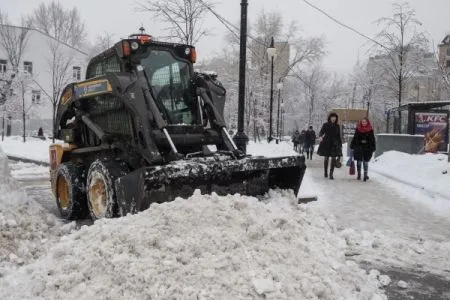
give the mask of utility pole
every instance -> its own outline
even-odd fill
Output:
[[[245,153],[246,153],[246,149],[248,138],[244,131],[245,102],[246,68],[246,59],[247,37],[247,16],[248,0],[241,0],[241,14],[240,37],[240,48],[239,71],[239,84],[238,119],[238,129],[236,134],[233,139],[238,149]]]

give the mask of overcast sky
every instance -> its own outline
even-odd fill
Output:
[[[262,9],[269,11],[276,10],[282,13],[286,20],[286,24],[293,20],[297,21],[301,28],[302,36],[324,36],[327,42],[327,48],[328,54],[324,62],[327,69],[340,72],[347,72],[351,71],[357,59],[359,52],[362,59],[367,56],[367,41],[354,33],[338,25],[300,0],[249,0],[249,18],[254,20]],[[136,31],[143,24],[149,34],[162,35],[164,26],[157,20],[152,19],[150,13],[143,13],[136,10],[136,0],[59,0],[66,7],[77,6],[86,24],[91,42],[97,34],[105,31],[114,34],[116,38],[125,37],[129,34]],[[370,36],[374,36],[379,30],[374,21],[383,16],[388,16],[392,14],[392,1],[388,0],[309,0],[338,19]],[[450,30],[450,0],[409,0],[410,5],[416,10],[418,19],[423,23],[421,29],[430,33],[435,43],[439,43]],[[211,15],[204,22],[213,35],[204,38],[197,46],[199,58],[207,56],[214,52],[220,52],[220,47],[226,47],[223,37],[227,29]],[[41,1],[35,0],[1,0],[1,9],[9,14],[11,20],[19,22],[21,14],[30,13]],[[224,17],[234,23],[239,22],[240,6],[240,0],[212,0],[217,3],[216,10]]]

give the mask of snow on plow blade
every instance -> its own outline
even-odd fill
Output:
[[[262,195],[272,188],[291,189],[297,194],[306,169],[304,156],[290,156],[277,158],[246,157],[238,160],[234,160],[227,157],[219,157],[198,158],[177,162],[163,166],[141,168],[117,180],[115,184],[120,214],[133,213],[147,209],[151,203],[161,203],[173,200],[177,197],[188,198],[196,189],[200,189],[203,194],[214,192],[220,195],[235,194],[254,196]]]

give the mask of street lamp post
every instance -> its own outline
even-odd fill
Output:
[[[273,101],[273,85],[274,65],[274,59],[276,55],[276,49],[274,43],[274,39],[272,36],[270,46],[267,50],[268,57],[271,61],[271,80],[270,101],[270,105],[269,126],[269,134],[268,141],[269,143],[273,140],[272,133],[273,135],[272,126],[273,128],[272,123]]]
[[[280,112],[281,100],[280,102],[281,95],[281,91],[283,88],[283,84],[280,79],[278,83],[277,82],[278,96],[278,101],[277,118],[277,137],[276,141],[277,145],[279,143],[280,135]]]
[[[246,56],[247,34],[247,18],[248,0],[241,0],[241,16],[240,39],[240,47],[239,70],[239,83],[238,118],[238,129],[236,134],[233,139],[238,149],[245,153],[246,153],[246,149],[248,138],[244,131],[245,102],[245,93],[246,77],[245,79],[246,71]]]

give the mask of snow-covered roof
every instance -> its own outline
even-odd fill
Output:
[[[447,36],[443,39],[442,44],[447,45],[449,45],[450,43],[450,33],[449,35],[445,35]]]
[[[450,106],[450,100],[446,101],[437,101],[417,102],[408,102],[398,107],[395,107],[391,109],[392,111],[405,110],[412,106],[420,107],[437,108],[446,106]]]

